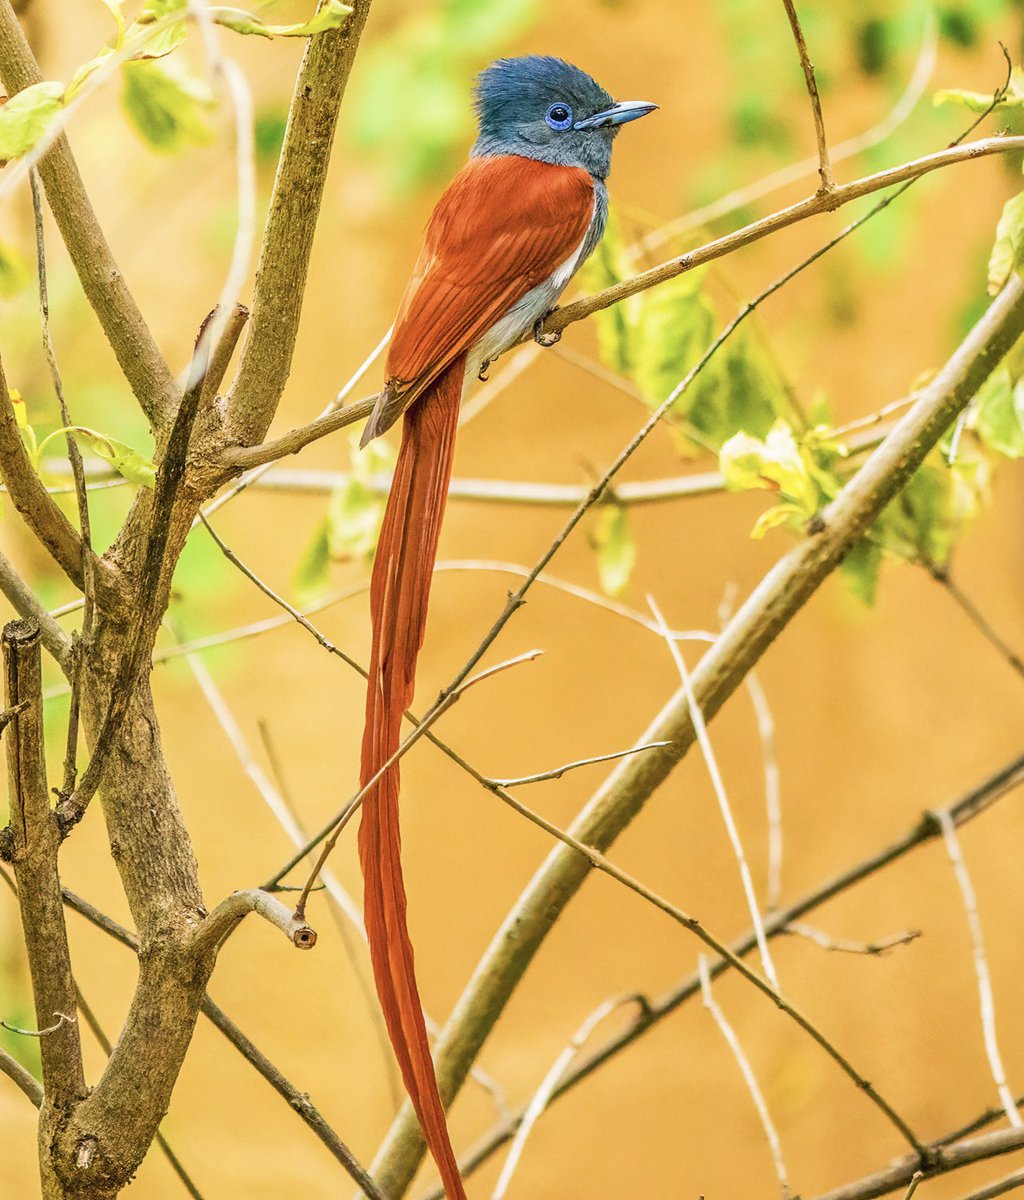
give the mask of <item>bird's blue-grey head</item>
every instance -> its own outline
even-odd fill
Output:
[[[588,74],[561,59],[542,55],[498,60],[480,74],[475,91],[480,133],[472,151],[473,156],[518,155],[558,165],[582,167],[599,179],[605,179],[610,168],[612,142],[621,125],[652,112],[658,105],[630,100],[618,103]]]

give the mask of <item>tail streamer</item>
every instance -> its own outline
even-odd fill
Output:
[[[401,447],[382,527],[371,580],[372,645],[361,761],[361,786],[365,785],[398,749],[404,712],[413,699],[416,664],[424,635],[430,587],[451,472],[456,428],[465,370],[465,357],[457,359],[406,412]],[[427,1144],[439,1169],[449,1200],[466,1200],[449,1135],[430,1052],[415,975],[413,950],[407,928],[407,902],[400,859],[399,798],[400,769],[396,761],[364,796],[358,842],[365,887],[364,915],[376,987],[395,1054]]]

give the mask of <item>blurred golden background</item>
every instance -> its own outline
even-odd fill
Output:
[[[433,204],[472,140],[470,80],[493,56],[555,53],[587,69],[618,97],[657,100],[662,110],[618,139],[610,187],[625,241],[814,151],[811,116],[782,4],[761,0],[683,6],[670,0],[565,0],[557,5],[499,0],[376,1],[342,116],[291,379],[274,429],[279,433],[319,413],[387,330]],[[775,720],[783,815],[783,900],[790,900],[906,832],[924,809],[950,802],[1022,749],[1023,681],[922,568],[887,563],[873,608],[831,579],[769,653],[759,671]],[[839,422],[875,412],[945,360],[985,301],[985,263],[1003,202],[1019,188],[1019,158],[998,156],[935,174],[761,309],[759,327],[791,389],[806,407],[825,394]],[[935,841],[812,916],[833,937],[869,941],[912,928],[924,936],[879,958],[830,953],[798,937],[773,943],[782,986],[927,1138],[954,1128],[998,1101],[985,1057],[965,912],[941,844]],[[697,997],[550,1108],[526,1145],[511,1197],[740,1197],[778,1193],[766,1142],[737,1065]],[[665,643],[634,623],[552,588],[538,585],[488,661],[540,646],[544,657],[477,688],[443,720],[439,733],[490,775],[517,776],[629,746],[678,684]],[[159,155],[127,129],[115,81],[94,96],[70,125],[71,141],[114,253],[174,369],[185,366],[197,326],[220,290],[235,224],[229,114],[212,111],[213,142]],[[321,937],[314,954],[297,955],[264,923],[246,922],[223,953],[209,991],[368,1163],[394,1114],[393,1075],[367,998],[368,960],[339,935],[318,892],[310,916]],[[422,743],[403,764],[404,857],[421,991],[429,1014],[443,1021],[501,920],[549,849],[548,839]],[[602,1000],[623,992],[659,993],[695,969],[698,942],[606,877],[593,877],[565,913],[515,995],[479,1062],[516,1107],[527,1100],[582,1021]],[[259,764],[271,771],[262,722],[301,820],[315,829],[355,790],[363,681],[293,624],[202,655]],[[353,1191],[337,1163],[225,1040],[202,1019],[163,1129],[207,1200],[314,1200]],[[885,1165],[904,1148],[868,1102],[808,1039],[742,980],[727,975],[714,990],[741,1038],[778,1126],[793,1189],[809,1197]],[[640,403],[558,351],[542,354],[460,433],[456,477],[586,484],[606,466],[645,419]],[[291,845],[244,772],[183,659],[153,674],[168,756],[195,843],[208,905],[264,879],[290,857]],[[630,510],[637,565],[619,601],[642,611],[650,592],[675,628],[714,629],[727,587],[744,596],[793,540],[785,531],[749,538],[766,499],[757,493],[671,501]],[[740,881],[703,761],[692,752],[609,856],[726,938],[749,927]],[[801,7],[833,145],[882,121],[910,79],[929,33],[918,3],[805,3]],[[1005,74],[998,39],[1019,59],[1021,17],[1015,4],[975,0],[940,6],[937,64],[915,109],[883,143],[837,167],[843,180],[941,148],[968,123],[963,112],[930,104],[944,86],[991,92]],[[1009,1086],[1024,1091],[1024,1024],[1019,1020],[1022,796],[1013,794],[961,833],[985,931]],[[75,418],[145,448],[146,432],[51,227],[49,240],[54,336]],[[1024,475],[1010,462],[954,556],[954,577],[1006,639],[1024,652]],[[292,600],[308,599],[295,575],[327,511],[327,494],[252,488],[214,519],[219,533],[265,581]],[[500,611],[512,577],[486,570],[443,570],[436,580],[418,690],[421,708],[455,672]],[[567,515],[554,508],[452,500],[440,557],[533,564]],[[183,637],[216,634],[278,613],[199,533],[180,567],[174,615]],[[754,712],[741,692],[710,730],[760,893],[766,888],[765,774]],[[222,34],[256,91],[261,214],[302,43]],[[706,288],[724,316],[850,220],[846,210],[780,233],[715,265]],[[65,79],[110,36],[109,14],[87,0],[31,0],[29,26],[47,78]],[[42,429],[59,425],[39,346],[32,281],[0,301],[5,369]],[[135,974],[130,954],[72,915],[73,952],[80,986],[111,1036],[124,1020]],[[129,919],[96,811],[64,848],[64,882],[122,921]],[[0,1080],[0,1195],[36,1195],[35,1114],[13,1087]],[[17,909],[0,896],[0,1017],[34,1025]],[[604,775],[592,766],[523,791],[526,801],[565,827]],[[631,481],[713,469],[714,459],[686,463],[670,430],[657,430],[624,472]],[[71,597],[5,506],[0,537],[51,606]],[[365,595],[357,594],[313,618],[330,639],[362,661],[369,645]],[[494,1124],[493,1098],[471,1080],[450,1115],[457,1151]],[[592,521],[554,559],[552,574],[593,590],[599,587]],[[31,263],[31,211],[24,195],[0,208],[0,238]],[[811,192],[812,175],[690,237],[694,243]],[[1020,1163],[1010,1158],[925,1185],[921,1197],[955,1197]],[[131,1192],[139,1200],[183,1194],[164,1158],[154,1149]],[[350,452],[343,434],[312,446],[287,469],[344,470]],[[109,540],[128,501],[125,488],[94,493],[95,525]],[[361,892],[354,837],[343,837],[332,867],[355,896]],[[367,578],[362,560],[334,564],[319,590],[340,591]],[[565,350],[599,361],[593,321],[569,329]],[[470,1197],[490,1196],[504,1151],[467,1182]],[[48,714],[58,763],[67,703],[55,697]],[[277,4],[273,19],[302,20],[309,5]],[[87,1035],[88,1071],[99,1074],[104,1054]],[[24,1039],[2,1035],[11,1053],[32,1055]],[[434,1181],[424,1166],[412,1195]],[[377,387],[378,365],[356,395]]]

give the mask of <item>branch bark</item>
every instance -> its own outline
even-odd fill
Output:
[[[312,247],[339,112],[372,0],[352,0],[353,11],[342,26],[308,40],[293,95],[256,276],[251,325],[236,380],[227,401],[230,432],[244,445],[262,441],[271,422],[289,376]]]
[[[0,470],[13,504],[37,538],[64,572],[81,591],[85,586],[83,566],[86,553],[91,556],[98,601],[109,608],[116,604],[118,594],[115,573],[109,565],[84,548],[81,537],[48,494],[31,461],[21,437],[3,369],[0,363]]]
[[[67,140],[62,133],[38,166],[45,187],[47,198],[87,298],[99,320],[121,368],[148,420],[158,430],[169,421],[181,393],[112,255],[88,197]],[[42,79],[41,72],[9,0],[0,0],[0,78],[11,96]]]
[[[9,621],[0,637],[3,652],[5,699],[8,708],[20,708],[11,725],[8,764],[11,822],[4,840],[5,855],[14,867],[20,913],[31,978],[38,1027],[50,1031],[39,1039],[43,1079],[44,1097],[40,1120],[40,1166],[44,1196],[50,1200],[61,1195],[52,1167],[50,1146],[59,1136],[72,1110],[86,1095],[76,1000],[58,868],[58,855],[61,839],[50,809],[45,766],[40,641],[38,629],[24,620]]]
[[[544,322],[544,334],[559,334],[571,324],[703,264],[725,256],[768,235],[811,217],[832,211],[856,199],[916,178],[946,166],[1012,150],[1024,150],[1024,137],[996,136],[954,146],[811,196],[685,254],[665,262],[600,292],[555,310]]]
[[[38,626],[43,644],[66,674],[70,671],[72,656],[72,641],[44,607],[9,559],[0,550],[0,590],[21,617]]]
[[[935,378],[923,389],[917,402],[818,520],[813,531],[803,543],[777,563],[743,605],[692,673],[692,689],[706,719],[712,719],[757,661],[907,481],[1024,329],[1024,284],[1014,277]],[[441,1096],[450,1103],[519,980],[562,911],[587,878],[591,866],[584,856],[562,845],[553,850],[495,936],[439,1040],[435,1054]],[[595,794],[570,829],[576,839],[601,852],[613,843],[684,756],[695,739],[684,687],[679,688],[638,741],[666,741],[672,744],[626,760]],[[387,1194],[403,1195],[424,1152],[418,1126],[407,1106],[394,1123],[372,1169]]]

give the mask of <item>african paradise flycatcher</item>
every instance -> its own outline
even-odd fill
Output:
[[[475,91],[480,131],[468,161],[441,198],[429,222],[424,245],[399,310],[387,360],[385,386],[362,436],[362,446],[405,416],[400,452],[383,521],[371,582],[372,645],[362,746],[361,783],[364,788],[399,748],[401,720],[413,697],[417,657],[423,640],[430,585],[450,477],[459,404],[466,384],[547,314],[604,232],[608,210],[607,185],[613,139],[620,125],[646,115],[658,106],[644,102],[617,102],[583,71],[557,58],[534,56],[496,61],[481,74]],[[465,1200],[433,1068],[414,971],[413,952],[407,929],[398,817],[399,767],[396,761],[364,796],[358,842],[365,884],[364,915],[376,985],[395,1054],[427,1144],[437,1164],[449,1200]]]

